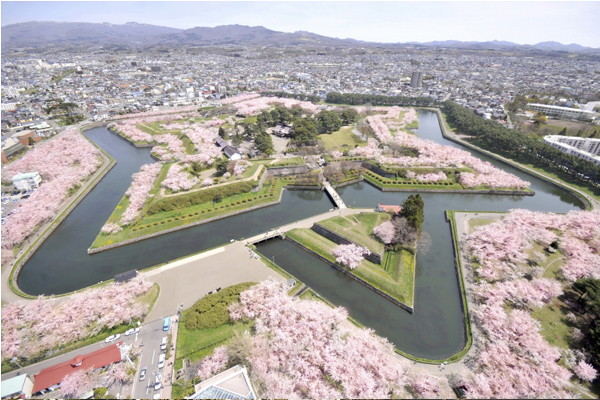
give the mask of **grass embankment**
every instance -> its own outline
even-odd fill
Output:
[[[414,256],[406,250],[402,250],[391,254],[387,256],[383,266],[375,264],[367,260],[363,260],[359,266],[350,273],[372,285],[397,300],[411,307],[413,306],[414,277]],[[337,264],[332,252],[338,245],[310,229],[294,229],[285,234],[334,264]]]
[[[294,157],[282,159],[274,163],[268,165],[268,167],[272,167],[291,166],[296,166],[305,165],[305,162],[303,158],[299,156]]]
[[[106,328],[96,335],[67,344],[61,348],[46,352],[44,354],[25,358],[19,358],[19,364],[23,367],[40,362],[50,358],[56,357],[70,352],[102,341],[109,336],[116,334],[122,334],[133,326],[137,326],[137,320],[134,320],[132,326],[129,322],[121,324],[112,328]],[[148,305],[148,310],[146,316],[150,313],[158,298],[160,290],[159,285],[155,283],[146,294],[139,297],[135,302]],[[7,359],[2,359],[1,372],[3,374],[19,368]]]
[[[501,156],[521,166],[532,169],[535,172],[527,172],[544,179],[550,178],[556,180],[562,184],[570,186],[588,195],[598,201],[600,201],[600,187],[593,186],[581,181],[576,180],[570,175],[560,171],[555,170],[535,158],[531,159],[525,156],[515,156],[502,151],[491,152],[482,147],[481,149],[492,156],[497,155]],[[443,123],[445,123],[448,130],[455,134],[458,134],[455,125],[447,121],[446,114],[440,110],[443,117]],[[476,140],[467,140],[467,143],[480,147]],[[591,206],[587,202],[588,207]]]
[[[332,150],[336,149],[340,151],[353,149],[356,147],[366,146],[367,142],[361,139],[352,132],[355,126],[344,126],[339,130],[330,134],[322,134],[317,136],[318,141],[324,146],[326,151]]]
[[[452,181],[432,182],[418,182],[415,180],[404,178],[397,178],[391,179],[383,177],[370,171],[366,170],[363,175],[365,179],[380,187],[391,189],[411,189],[416,190],[420,189],[435,190],[466,190],[461,184]]]
[[[368,249],[372,252],[380,254],[384,251],[384,244],[373,235],[373,228],[390,219],[390,215],[386,213],[373,213],[362,213],[341,217],[340,216],[321,221],[318,224]]]
[[[172,211],[161,212],[151,215],[144,213],[152,204],[161,200],[150,196],[142,212],[143,218],[128,226],[123,227],[122,231],[112,234],[99,233],[91,247],[96,248],[155,233],[205,220],[210,218],[222,216],[278,200],[283,186],[283,180],[275,178],[266,181],[260,191],[255,193],[247,192],[225,197],[220,202],[207,202]],[[125,196],[111,217],[108,222],[118,221],[125,209],[124,205],[129,201]]]

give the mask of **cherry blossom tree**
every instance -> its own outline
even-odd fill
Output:
[[[18,173],[31,172],[38,172],[43,179],[37,191],[30,195],[28,201],[22,204],[13,215],[8,217],[6,223],[2,228],[2,241],[3,255],[10,253],[11,248],[20,243],[35,231],[38,227],[54,218],[70,190],[94,172],[102,163],[99,151],[75,129],[70,129],[48,141],[38,145],[35,150],[29,152],[21,159],[4,168],[2,175],[12,177]]]
[[[213,180],[209,178],[207,178],[203,180],[201,184],[204,187],[209,186],[213,184]]]
[[[226,105],[249,100],[254,99],[260,97],[260,94],[256,93],[244,93],[240,94],[236,95],[238,96],[230,97],[219,101],[222,105]]]
[[[216,374],[222,371],[227,367],[229,358],[226,346],[220,346],[214,349],[213,354],[209,356],[204,358],[201,363],[197,374],[200,379],[203,380],[207,379]]]
[[[176,192],[183,190],[188,190],[195,186],[198,182],[198,178],[192,177],[186,172],[185,172],[180,164],[173,164],[170,168],[165,179],[161,183],[162,186]]]
[[[336,258],[336,261],[341,264],[347,266],[351,270],[352,270],[358,267],[364,258],[364,256],[370,254],[370,251],[363,247],[359,246],[355,244],[351,244],[345,245],[343,244],[338,246],[333,250],[333,254]]]
[[[578,377],[582,380],[586,381],[591,382],[596,379],[597,375],[597,371],[593,368],[593,366],[589,364],[582,360],[578,364],[575,369],[575,371]]]
[[[112,234],[120,232],[122,229],[118,224],[114,223],[107,223],[101,228],[101,232],[108,234]]]
[[[60,384],[60,389],[64,398],[69,398],[76,399],[81,397],[85,393],[93,388],[97,381],[97,376],[93,373],[91,369],[86,370],[79,370],[70,374],[63,378],[62,382]]]
[[[17,301],[2,307],[1,326],[2,331],[1,346],[3,358],[22,357],[31,357],[45,351],[59,348],[69,343],[98,334],[105,327],[111,328],[134,318],[142,318],[148,311],[147,306],[136,300],[151,288],[152,284],[140,278],[136,278],[126,283],[113,283],[101,288],[88,289],[72,295],[62,302],[57,299],[40,297],[33,301]]]
[[[153,164],[146,164],[142,166],[140,172],[133,174],[133,182],[126,192],[125,195],[129,197],[129,205],[122,215],[121,224],[126,225],[132,222],[139,214],[153,187],[154,182],[161,170],[163,164],[157,163]]]
[[[133,374],[129,371],[129,367],[126,363],[126,361],[121,361],[123,362],[114,363],[110,366],[106,372],[103,377],[103,382],[106,387],[109,387],[117,383],[120,384],[125,384],[129,383],[133,381]]]
[[[396,230],[394,224],[390,221],[386,221],[381,224],[375,227],[373,231],[374,234],[381,239],[384,244],[390,244],[393,240],[396,234]]]

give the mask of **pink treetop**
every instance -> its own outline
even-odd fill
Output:
[[[331,151],[330,154],[333,159],[338,159],[343,156],[343,153],[340,151]]]
[[[219,101],[222,105],[226,105],[235,103],[243,101],[249,100],[260,97],[260,94],[256,93],[244,93],[240,94],[236,95],[238,96],[230,97]]]
[[[231,319],[249,318],[255,320],[256,333],[252,345],[251,356],[252,372],[265,390],[258,396],[272,398],[388,398],[394,389],[408,383],[407,373],[409,364],[395,356],[391,345],[384,339],[375,335],[372,330],[358,328],[346,323],[347,313],[343,308],[331,308],[320,302],[289,298],[280,282],[268,280],[245,291],[240,295],[240,302],[229,306]]]
[[[396,232],[394,225],[391,221],[386,221],[381,224],[375,227],[373,231],[374,234],[381,239],[383,243],[387,244],[391,243],[395,236]]]
[[[575,371],[578,377],[582,380],[586,381],[591,382],[596,379],[597,375],[597,371],[593,368],[593,366],[589,364],[582,360],[576,365]]]
[[[229,359],[226,346],[220,346],[214,349],[213,354],[203,359],[197,374],[201,380],[205,380],[222,371],[227,367]]]
[[[364,258],[364,256],[370,254],[370,251],[363,247],[354,244],[350,244],[346,245],[342,244],[337,247],[333,250],[333,254],[336,258],[336,261],[341,264],[347,266],[351,270],[352,270],[358,267]]]
[[[213,184],[213,180],[209,178],[207,178],[203,180],[201,184],[203,185],[201,186],[207,187],[205,186],[209,186]]]
[[[113,234],[118,232],[122,230],[122,229],[118,224],[114,223],[107,223],[102,227],[101,232],[109,234]]]
[[[179,164],[173,164],[170,168],[165,179],[162,181],[161,185],[175,192],[183,190],[188,190],[195,186],[198,182],[198,178],[191,177],[187,172],[183,171],[183,167]]]
[[[72,398],[74,399],[79,398],[86,392],[92,389],[96,382],[91,373],[91,369],[87,370],[79,370],[70,374],[63,378],[62,382],[60,384],[61,393],[66,398]]]
[[[152,190],[154,182],[161,170],[163,164],[157,163],[153,164],[147,164],[142,166],[140,172],[133,174],[133,180],[132,184],[126,192],[125,195],[129,197],[130,202],[128,207],[122,215],[121,224],[127,225],[133,221],[138,215],[149,195],[149,192]]]

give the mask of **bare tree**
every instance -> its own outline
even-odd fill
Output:
[[[394,243],[403,244],[401,245],[410,246],[414,245],[417,239],[418,235],[416,229],[409,224],[406,218],[402,217],[403,218],[397,218],[391,219],[396,229],[396,236],[394,239]]]

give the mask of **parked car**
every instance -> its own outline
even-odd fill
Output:
[[[159,357],[158,368],[160,369],[164,367],[165,361],[165,354],[161,354]]]
[[[107,343],[109,343],[116,340],[120,338],[121,335],[119,334],[114,334],[116,335],[112,335],[106,338],[105,341]]]
[[[25,195],[21,196],[21,199],[26,199],[30,197],[30,195]]]
[[[147,367],[145,367],[141,370],[140,375],[140,381],[146,380],[145,379],[146,377]]]
[[[19,200],[20,199],[17,198],[13,199],[13,204],[18,202]]]
[[[160,349],[162,350],[166,350],[167,346],[168,337],[166,336],[164,337],[163,337],[160,345]]]
[[[162,387],[161,382],[162,377],[161,376],[160,374],[157,374],[155,380],[154,390],[158,390]]]
[[[125,336],[130,336],[128,335],[134,334],[139,332],[139,328],[132,328],[130,329],[125,332]]]

